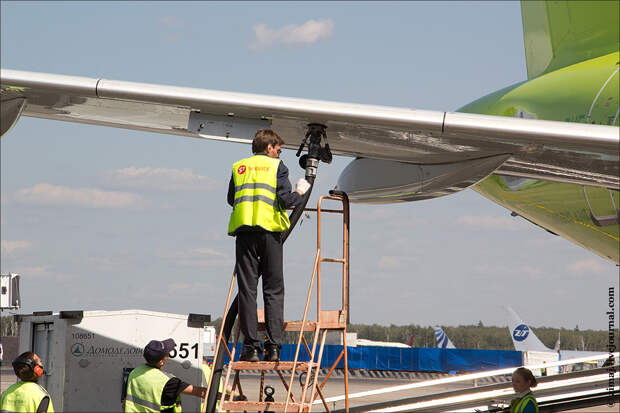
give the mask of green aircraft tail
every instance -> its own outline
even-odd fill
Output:
[[[619,39],[619,2],[615,0],[609,1],[541,1],[521,0],[521,7],[528,78],[533,78],[569,65],[618,51]]]

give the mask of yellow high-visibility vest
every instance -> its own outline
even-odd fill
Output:
[[[176,399],[175,404],[171,405],[161,406],[161,399],[163,391],[166,384],[173,376],[158,369],[147,365],[143,365],[136,368],[130,373],[127,384],[127,393],[125,401],[125,412],[142,412],[153,413],[172,408],[175,413],[182,411],[180,394]]]
[[[45,397],[49,398],[47,413],[54,413],[51,397],[47,391],[41,386],[34,382],[29,382],[19,381],[12,385],[4,392],[0,398],[0,412],[8,412],[25,413],[36,412],[41,402]]]
[[[535,409],[535,413],[539,412],[538,406],[535,398],[532,393],[528,393],[523,397],[519,399],[515,399],[511,402],[510,409],[510,413],[523,413],[526,406],[530,400],[534,405]]]
[[[276,198],[277,176],[277,170],[281,160],[263,155],[255,155],[255,156],[241,160],[233,164],[233,180],[235,188],[233,210],[231,214],[228,231],[228,235],[236,235],[236,231],[242,227],[258,227],[271,232],[282,232],[288,229],[290,225],[289,217]]]
[[[203,378],[202,383],[205,388],[208,386],[208,383],[211,376],[211,368],[208,364],[204,363],[202,365]],[[218,392],[222,393],[223,385],[222,379],[220,377],[219,388]],[[221,411],[220,406],[219,397],[216,403],[216,411],[220,412]],[[204,411],[205,408],[204,403],[204,398],[201,404],[201,411]]]

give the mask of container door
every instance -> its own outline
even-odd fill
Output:
[[[53,323],[34,323],[33,328],[34,332],[33,337],[33,350],[41,359],[46,373],[37,382],[45,388],[47,388],[48,376],[51,376],[51,372],[53,368],[51,356],[52,354],[52,348],[51,350],[53,335]]]

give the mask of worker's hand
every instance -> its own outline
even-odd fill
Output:
[[[297,181],[296,187],[296,191],[301,195],[304,195],[310,187],[310,183],[308,181],[303,178],[302,178]]]

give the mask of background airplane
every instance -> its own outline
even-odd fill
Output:
[[[591,198],[589,192],[579,185],[559,186],[552,185],[547,182],[538,182],[539,185],[535,185],[535,182],[527,181],[523,181],[521,177],[511,181],[506,179],[496,182],[499,176],[492,176],[476,187],[481,190],[484,186],[484,182],[488,182],[492,188],[499,188],[499,192],[495,193],[490,197],[502,200],[497,201],[503,205],[507,204],[515,213],[537,222],[545,221],[540,217],[536,218],[535,215],[540,214],[547,214],[551,225],[544,225],[546,228],[589,248],[596,251],[600,254],[604,255],[606,251],[612,250],[611,258],[613,262],[613,257],[614,235],[617,243],[617,225],[601,225],[600,228],[595,224],[594,220],[596,220],[601,224],[610,222],[610,219],[603,218],[613,215],[606,215],[606,212],[594,211],[595,217],[590,224],[587,221],[588,214],[592,215],[591,207],[589,214],[586,203],[590,202],[585,198],[584,194]],[[551,106],[545,103],[543,108],[539,110],[524,110],[523,108],[516,110],[519,106],[526,106],[542,99],[552,97],[567,90],[565,87],[553,88],[542,96],[532,94],[532,90],[524,86],[529,85],[530,88],[539,91],[546,88],[544,86],[548,80],[552,85],[555,82],[562,84],[560,80],[556,76],[558,73],[551,71],[540,76],[535,76],[542,73],[547,69],[552,69],[551,67],[543,68],[543,72],[530,74],[533,81],[518,85],[511,89],[508,94],[502,96],[496,95],[478,103],[486,105],[486,109],[481,112],[491,114],[498,114],[493,111],[498,111],[502,114],[510,114],[510,108],[515,109],[514,114],[517,118],[526,117],[531,117],[533,113],[541,118],[550,119],[556,119],[550,115],[548,116],[544,114],[544,109]],[[452,183],[445,187],[435,187],[428,185],[426,189],[417,187],[416,186],[405,188],[388,189],[388,193],[377,193],[385,190],[387,185],[393,184],[394,175],[399,176],[407,175],[399,171],[400,164],[389,163],[384,165],[383,171],[388,172],[393,172],[394,174],[387,173],[379,177],[384,181],[379,183],[378,187],[370,188],[352,188],[351,195],[357,193],[362,201],[364,196],[371,198],[381,197],[386,196],[390,199],[397,201],[401,198],[406,198],[412,196],[426,196],[424,191],[430,189],[429,194],[435,196],[453,192],[463,188],[463,182]],[[89,106],[88,102],[95,102],[88,97],[85,105],[69,97],[67,101],[69,104],[63,104],[62,110],[49,112],[38,112],[38,116],[48,116],[88,122],[105,123],[117,116],[121,116],[124,127],[140,128],[137,124],[144,122],[145,118],[140,116],[147,114],[143,109],[139,115],[132,112],[130,103],[124,108],[120,109],[108,108],[111,112],[107,112],[104,108],[104,113],[95,111],[94,115],[97,119],[88,118],[88,116],[93,116],[93,112],[88,113],[84,112],[77,113],[72,111],[77,109],[81,105],[83,109]],[[600,18],[606,18],[615,14],[613,13],[604,13],[594,16],[595,18],[591,20],[591,15],[587,13],[577,13],[576,16],[586,16],[581,23],[585,23],[581,26],[584,30],[597,30],[597,27],[611,28],[612,33],[617,24],[600,24]],[[586,44],[582,49],[576,50],[566,50],[562,44],[558,45],[553,44],[553,50],[552,57],[562,57],[564,63],[567,63],[566,57],[576,58],[580,59],[584,58],[584,50],[589,51],[585,54],[590,54],[592,44]],[[545,161],[562,159],[566,160],[564,156],[558,157],[554,155],[558,148],[540,146],[536,143],[531,142],[532,144],[521,147],[518,152],[527,159],[527,153],[534,154],[543,152],[543,158],[546,150],[551,152],[545,154],[550,156],[544,159]],[[341,134],[336,124],[329,124],[329,131],[336,130],[335,137],[330,133],[330,141],[336,149],[340,148],[345,154],[347,133]],[[354,169],[348,169],[343,176],[348,177],[354,176],[365,171],[377,171],[376,164],[369,166],[364,159],[352,164]],[[443,155],[449,154],[450,150],[441,146],[445,143],[453,143],[448,138],[445,142],[439,141],[435,141],[428,136],[423,134],[427,139],[426,144],[431,143],[430,148],[435,150],[439,153]],[[589,72],[569,65],[565,67],[567,70],[560,70],[563,75],[576,76],[577,78],[570,78],[571,82],[576,79],[579,84],[584,83],[579,81],[579,76],[586,76]],[[596,95],[596,88],[584,91],[570,90],[574,94],[560,99],[563,101],[582,100],[588,94]],[[20,193],[22,198],[35,199],[40,192],[59,189],[54,187],[53,188],[39,186],[31,188],[33,190]],[[7,97],[7,101],[15,98],[19,98],[20,94],[25,91],[19,89],[19,85],[9,85],[5,90],[4,97]],[[614,174],[613,169],[614,164],[613,159],[613,155],[610,161],[607,158],[596,155],[598,161],[591,162],[586,162],[587,165],[598,164],[604,166],[611,163],[611,173],[608,174],[613,178]],[[104,95],[114,89],[115,84],[107,81],[102,81],[98,86],[98,90],[102,93],[100,97],[104,99]],[[597,47],[597,53],[607,52],[606,47],[609,33],[603,31],[600,36],[592,36],[601,39],[604,47]],[[614,193],[605,192],[606,187],[603,187],[601,192],[595,189],[593,191],[601,194],[602,204],[604,204],[606,197],[610,198],[609,203],[613,205],[614,199]],[[613,71],[612,74],[608,74],[607,79],[602,79],[598,87],[601,88],[601,85],[608,85],[612,87],[617,81],[617,77],[612,77]],[[597,73],[597,76],[601,75],[598,71],[605,71],[608,66],[606,62],[589,62],[599,69],[593,71]],[[613,110],[614,106],[614,102],[607,99],[601,109],[605,115],[609,109]],[[528,30],[527,25],[527,18],[528,12],[524,10],[524,20],[526,23],[526,50],[533,44],[527,41],[528,33],[533,33],[534,31]],[[562,179],[567,179],[564,173],[566,173],[566,165],[560,165],[558,166],[562,171],[554,170]],[[506,125],[515,125],[522,124],[518,119],[512,120],[507,119],[502,122]],[[559,128],[567,132],[575,130],[572,128],[581,129],[574,125],[564,125]],[[606,174],[604,172],[595,176],[596,179],[602,179],[597,183],[605,185]],[[519,167],[513,163],[511,171],[505,172],[519,173],[523,173],[524,169]],[[454,116],[447,114],[446,119],[463,121],[470,118]],[[574,160],[580,156],[569,150],[565,155],[571,160]],[[125,173],[134,172],[139,173],[144,171],[140,167],[133,170],[124,170]],[[599,110],[596,102],[592,103],[594,107],[589,115],[591,119],[595,110]],[[35,111],[36,103],[36,99],[32,98],[29,104],[32,103],[31,109]],[[596,127],[589,127],[582,130],[586,131],[596,130],[604,130]],[[389,109],[375,109],[387,116]],[[568,207],[569,211],[558,210],[558,205]],[[536,57],[536,53],[531,54],[528,58],[528,72],[530,68],[531,55]],[[583,175],[573,174],[574,179],[584,179]],[[335,105],[325,105],[325,109],[334,110]],[[482,154],[489,155],[487,147],[487,152],[481,151],[475,151],[478,155]],[[143,105],[141,109],[152,108],[156,105]],[[179,285],[175,285],[174,288],[187,289],[187,286]],[[552,59],[546,63],[552,62],[557,67],[559,61]],[[390,142],[385,140],[386,145],[382,145],[383,148],[390,147]],[[564,202],[568,199],[573,199],[574,195],[577,202]],[[470,176],[466,181],[471,182],[477,176]],[[554,39],[553,33],[549,33],[548,41]],[[116,100],[118,103],[119,97],[107,100],[102,100],[107,102]],[[588,8],[596,11],[597,7],[593,7],[590,2]],[[588,154],[584,155],[582,150],[581,156],[591,160]],[[340,181],[342,185],[347,185],[346,178]],[[282,101],[272,99],[271,103],[282,103]],[[299,130],[294,133],[290,133],[289,136],[295,136],[299,134]],[[348,184],[354,183],[360,179],[353,180],[349,179]],[[178,129],[170,130],[175,133],[183,133]],[[390,265],[389,257],[382,261]],[[363,132],[371,135],[372,128]],[[349,134],[353,133],[354,135],[360,131],[354,129]],[[562,189],[562,191],[556,192],[551,189],[556,188]],[[554,10],[545,10],[551,16]],[[415,157],[415,153],[408,153],[407,156]],[[396,138],[404,136],[396,134],[391,138]],[[567,147],[561,147],[559,151],[566,151]],[[600,89],[603,91],[599,95],[605,94],[607,89]],[[593,21],[597,23],[596,27],[591,27]],[[369,183],[371,179],[363,179],[364,182]],[[89,109],[98,109],[96,104]],[[477,139],[473,139],[472,143],[479,143]],[[549,173],[549,169],[538,173]],[[514,189],[521,191],[530,191],[515,193]],[[545,198],[545,196],[556,193],[556,195]],[[395,151],[401,153],[403,152],[396,147]],[[164,121],[166,116],[158,116]],[[561,108],[557,110],[561,113],[564,109]],[[418,137],[414,134],[411,138],[414,139]],[[364,142],[368,148],[369,141]],[[545,199],[544,203],[536,202]],[[498,153],[490,153],[495,157]],[[28,109],[23,113],[28,115]],[[535,122],[528,125],[538,125]],[[501,106],[508,103],[508,107]],[[452,122],[445,125],[454,125]],[[570,145],[579,145],[574,142]],[[461,273],[457,268],[455,272]],[[287,130],[284,125],[282,130]],[[584,222],[581,217],[586,217]],[[117,83],[116,86],[124,86]],[[290,103],[291,100],[283,100]],[[430,114],[432,118],[436,114]],[[483,118],[471,118],[480,120]],[[460,148],[466,151],[468,148]],[[531,159],[528,167],[531,167]],[[423,172],[428,169],[422,168]],[[120,101],[127,102],[121,98]],[[331,182],[335,181],[333,176]],[[504,183],[508,189],[503,187]],[[8,61],[3,58],[3,62]],[[4,72],[3,73],[3,79],[5,79]],[[98,110],[103,110],[100,106]],[[588,110],[583,110],[586,114]],[[432,167],[427,170],[432,171]],[[458,266],[462,269],[462,264]],[[520,170],[515,172],[516,168]],[[71,73],[67,71],[63,73]]]
[[[437,348],[455,348],[454,344],[451,341],[445,332],[439,326],[435,326],[434,329]]]
[[[508,327],[516,351],[534,351],[559,353],[560,360],[585,357],[589,356],[605,354],[604,352],[571,350],[564,350],[560,349],[560,340],[559,336],[553,349],[549,348],[542,343],[535,334],[533,330],[523,321],[511,307],[505,307],[511,317],[511,321]]]

